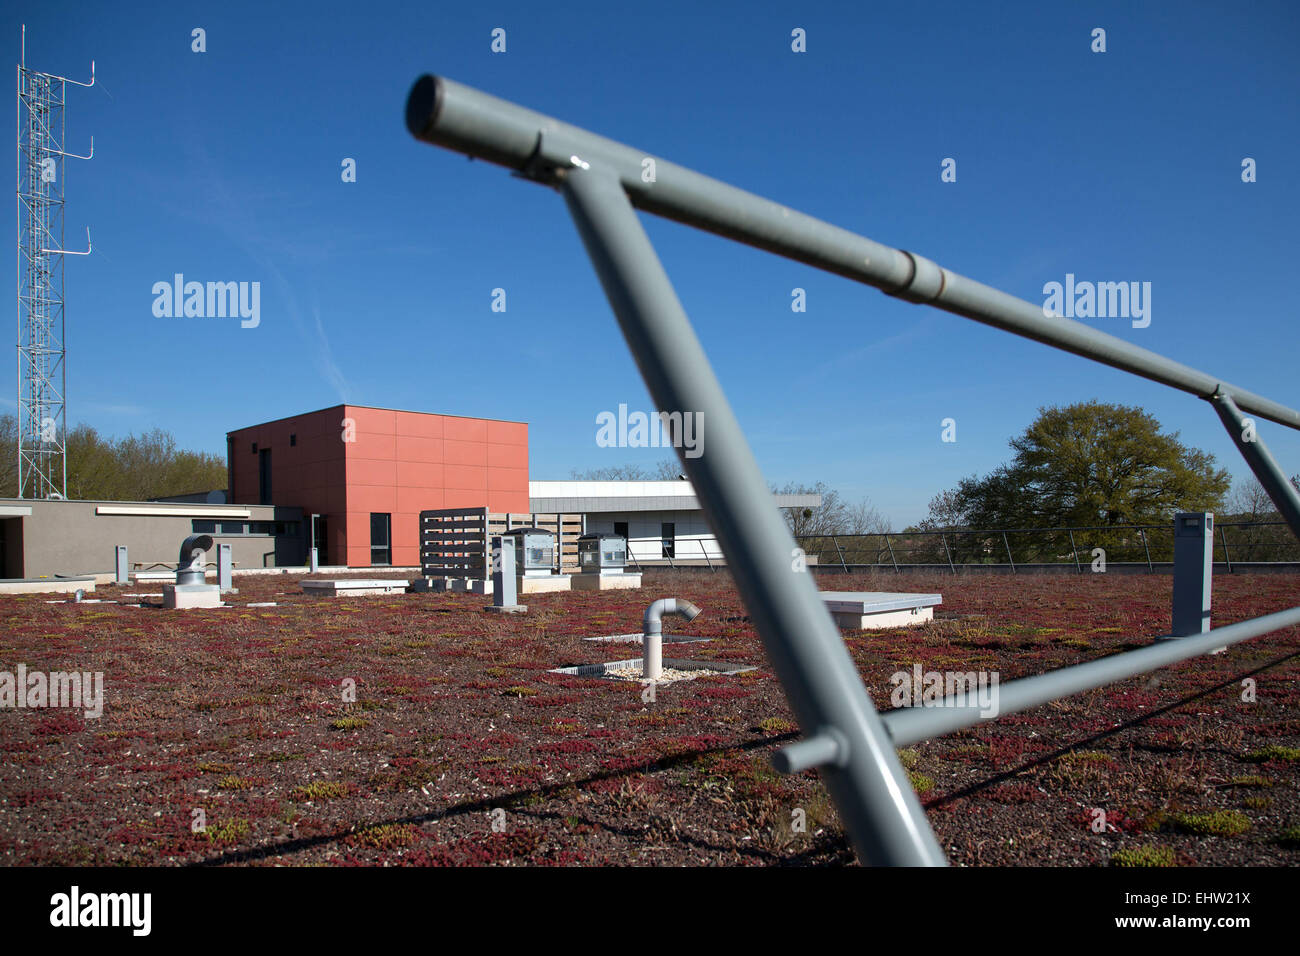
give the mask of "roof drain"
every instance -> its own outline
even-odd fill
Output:
[[[643,680],[658,680],[662,675],[662,617],[667,614],[677,614],[689,622],[701,613],[699,608],[689,601],[673,598],[663,598],[655,601],[646,609],[643,620]]]
[[[205,584],[205,570],[204,553],[213,546],[213,538],[205,534],[194,534],[187,537],[181,545],[176,580],[178,586]]]

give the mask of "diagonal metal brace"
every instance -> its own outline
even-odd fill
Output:
[[[1252,421],[1248,421],[1242,414],[1231,395],[1221,387],[1209,398],[1230,436],[1253,472],[1293,532],[1300,538],[1300,494],[1281,469],[1263,441],[1255,432]]]
[[[792,560],[796,546],[670,281],[619,180],[597,160],[579,156],[563,177],[561,190],[635,360],[658,408],[702,416],[708,437],[698,458],[678,455],[732,567],[740,591],[800,725],[821,741],[830,727],[838,740],[832,759],[821,753],[814,755],[861,861],[882,865],[944,865],[946,861],[891,740],[811,576]]]

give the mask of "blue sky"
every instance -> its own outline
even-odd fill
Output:
[[[96,88],[69,88],[69,150],[95,142],[95,159],[67,164],[67,245],[80,249],[89,224],[95,253],[67,262],[68,417],[114,435],[165,427],[185,446],[223,454],[226,430],[342,402],[529,421],[532,478],[567,478],[571,470],[660,460],[660,450],[598,448],[595,416],[608,409],[652,407],[559,195],[492,166],[413,141],[402,123],[407,90],[421,73],[437,72],[733,183],[1038,303],[1048,281],[1150,281],[1152,324],[1140,330],[1118,317],[1088,323],[1288,404],[1296,405],[1296,238],[1300,8],[1290,3],[535,4],[229,3],[7,5],[0,28],[17,62],[20,24],[28,24],[28,66],[82,80],[96,60]],[[1206,402],[677,224],[643,218],[770,481],[825,482],[853,499],[868,496],[899,528],[924,516],[928,499],[963,476],[995,468],[1040,406],[1094,399],[1140,405],[1241,476],[1247,472]],[[196,281],[260,281],[262,321],[154,317],[152,287],[179,272]],[[1300,470],[1300,437],[1264,422],[1260,431],[1290,474]],[[13,411],[13,364],[0,377],[0,408]],[[940,182],[940,161],[957,159],[957,182]],[[792,288],[807,290],[807,313],[791,313]],[[1107,30],[1107,52],[1090,52],[1092,28]],[[506,28],[506,53],[490,52],[492,28]],[[1242,158],[1257,160],[1258,182],[1241,182]],[[491,289],[507,290],[507,312],[491,312]],[[790,51],[793,28],[807,30],[807,53]],[[957,420],[957,442],[939,440],[945,417]],[[191,52],[192,28],[206,30],[206,53]],[[356,159],[357,182],[341,182],[343,158]]]

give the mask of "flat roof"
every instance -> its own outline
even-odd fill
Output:
[[[481,416],[459,415],[439,412],[419,411],[367,405],[349,402],[345,402],[311,411],[296,413],[226,431],[227,436],[251,428],[273,424],[320,413],[349,407],[373,410],[397,412],[416,415],[447,417],[528,425],[528,421],[493,418],[485,418]]]
[[[600,481],[560,480],[560,481],[529,481],[530,507],[531,513],[611,513],[641,511],[676,511],[701,510],[701,506],[689,480],[643,481]],[[818,507],[823,503],[820,494],[772,494],[774,502],[779,508]]]

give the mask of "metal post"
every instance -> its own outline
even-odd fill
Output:
[[[1220,523],[1219,528],[1220,536],[1225,556],[1225,561],[1228,573],[1232,574],[1232,565],[1228,548],[1224,526]]]
[[[1175,530],[1171,638],[1180,638],[1210,630],[1212,587],[1213,514],[1204,512],[1178,512],[1175,517]]]
[[[493,604],[486,609],[502,613],[518,613],[527,611],[527,606],[517,604],[517,589],[514,539],[509,536],[492,536],[493,558],[491,568],[491,578],[493,585]]]
[[[1011,571],[1014,575],[1016,572],[1016,567],[1006,532],[1002,531],[1002,536],[1007,553]]]
[[[832,541],[836,548],[840,558],[842,569],[846,575],[848,570],[843,550],[840,546],[836,536],[832,535]]]
[[[127,546],[115,546],[115,583],[120,586],[125,586],[130,584],[129,571],[128,550]]]
[[[1264,442],[1255,432],[1254,423],[1245,419],[1232,395],[1222,385],[1210,399],[1230,436],[1255,475],[1293,532],[1300,537],[1300,494],[1277,464]]]
[[[817,755],[817,763],[861,859],[879,865],[942,865],[945,860],[911,784],[812,578],[791,568],[792,537],[663,267],[617,177],[574,151],[562,183],[562,193],[657,408],[704,416],[710,425],[708,447],[695,459],[678,455],[726,555],[772,665],[806,734],[814,743],[834,743]],[[783,759],[776,762],[791,770],[807,764]]]
[[[955,567],[953,563],[950,551],[946,543],[946,535],[941,534],[941,540],[950,569],[951,573],[955,576]]]
[[[218,585],[220,594],[233,591],[232,576],[233,565],[232,552],[232,546],[227,543],[219,543],[217,547],[218,553]]]
[[[1140,528],[1139,531],[1143,544],[1149,571],[1153,571],[1153,566],[1148,543],[1145,533],[1145,529]]]
[[[900,571],[892,548],[891,537],[888,533],[885,537],[886,542],[894,569],[897,575]]]
[[[1077,546],[1073,537],[1072,529],[1067,529],[1067,532],[1072,549],[1072,557],[1076,566],[1076,572],[1082,574],[1081,567],[1078,556],[1078,551]]]
[[[716,571],[707,552],[707,548],[704,539],[697,539],[698,543],[700,543],[702,552],[705,558],[711,572]]]

